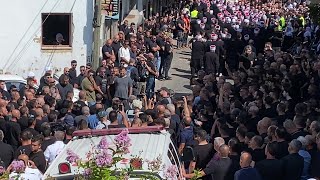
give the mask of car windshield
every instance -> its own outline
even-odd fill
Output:
[[[12,82],[6,81],[5,84],[6,82],[6,86],[7,90],[10,90],[12,86],[15,86],[16,87],[18,91],[25,85],[27,85],[21,82]]]

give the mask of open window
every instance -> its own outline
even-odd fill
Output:
[[[43,13],[42,16],[42,49],[71,49],[72,45],[72,14],[70,13]]]

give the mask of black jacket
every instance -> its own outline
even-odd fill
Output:
[[[0,160],[4,162],[5,167],[8,167],[13,159],[14,151],[12,147],[8,144],[4,143],[5,142],[0,141]]]
[[[218,69],[218,64],[216,63],[219,63],[219,58],[217,54],[218,53],[212,52],[206,52],[205,57],[205,65],[204,63],[206,73],[210,74],[211,73],[215,73]]]
[[[281,159],[283,162],[283,171],[284,175],[283,180],[300,180],[303,172],[304,164],[304,159],[297,153],[292,153],[294,154],[290,154]]]
[[[202,42],[197,40],[192,43],[192,47],[191,58],[196,59],[202,59],[205,53],[205,44]]]

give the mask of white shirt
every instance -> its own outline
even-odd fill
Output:
[[[60,141],[57,141],[53,144],[48,146],[44,153],[46,159],[49,165],[52,163],[52,162],[63,149],[65,146],[64,142]]]
[[[110,121],[108,119],[107,122],[103,122],[103,124],[100,120],[99,122],[95,129],[108,129],[108,125],[110,125]]]
[[[33,169],[33,168],[26,167],[25,172],[20,174],[18,174],[15,172],[10,173],[9,178],[9,179],[26,180],[41,180],[43,177],[42,173],[37,169]],[[17,178],[18,177],[20,178]]]
[[[123,58],[125,59],[127,63],[129,63],[130,59],[130,49],[128,48],[121,47],[119,50],[118,55],[119,53],[119,58],[120,62],[122,57]],[[126,68],[127,64],[124,65]]]

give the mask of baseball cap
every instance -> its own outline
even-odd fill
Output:
[[[34,73],[30,71],[28,74],[28,77],[34,77],[36,75]]]

